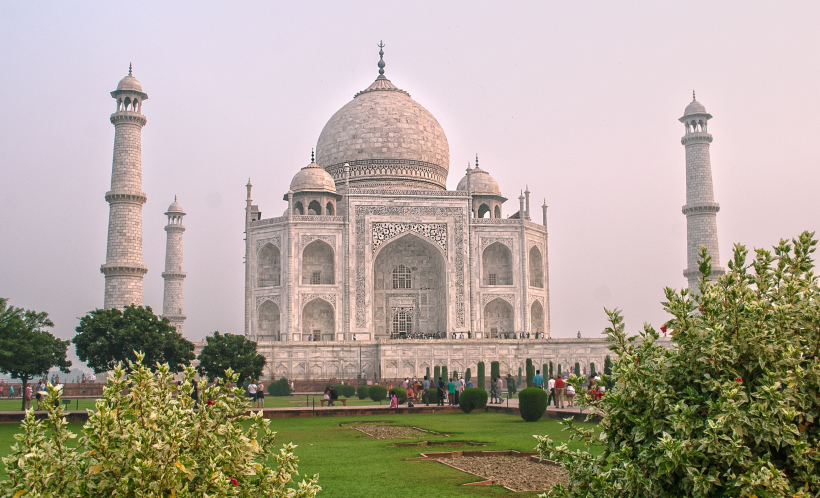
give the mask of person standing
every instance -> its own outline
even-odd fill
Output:
[[[27,385],[24,392],[24,410],[26,410],[30,409],[32,394],[31,385]]]
[[[450,378],[447,384],[448,402],[450,406],[454,405],[454,402],[456,390],[455,383],[454,379]]]
[[[36,397],[37,401],[37,408],[39,411],[42,397],[45,395],[46,389],[46,385],[43,378],[38,382],[37,389]]]
[[[515,391],[515,380],[511,375],[509,372],[508,375],[506,379],[506,384],[508,395],[508,399],[510,399]]]
[[[496,395],[498,399],[498,404],[502,404],[503,402],[503,381],[500,375],[496,378]]]
[[[424,380],[422,385],[424,390],[423,393],[423,400],[427,406],[429,406],[430,396],[430,382],[427,375],[426,377],[425,375]]]
[[[437,406],[444,406],[444,403],[446,387],[442,377],[439,377],[437,386],[438,390],[437,395]]]
[[[257,391],[255,382],[250,380],[250,384],[248,386],[248,393],[251,399],[251,403],[253,409],[256,407],[257,396],[256,395]]]
[[[533,378],[533,385],[538,388],[543,389],[544,380],[542,375],[540,374],[540,370],[536,370],[536,374]]]
[[[555,382],[554,386],[555,392],[555,406],[558,407],[560,403],[560,408],[564,408],[563,398],[565,386],[564,380],[560,377],[558,377]]]
[[[555,390],[554,392],[555,379],[554,377],[550,377],[547,384],[548,396],[548,408],[551,400],[556,407],[555,402]]]
[[[264,389],[264,385],[259,381],[257,381],[257,404],[259,408],[264,408],[265,406],[264,398],[265,394]]]

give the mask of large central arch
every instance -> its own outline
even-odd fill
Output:
[[[373,264],[373,284],[374,288],[373,319],[375,336],[383,338],[391,337],[396,338],[419,334],[433,334],[447,331],[447,299],[446,266],[444,256],[436,246],[422,238],[411,233],[402,236],[384,245],[377,254]]]

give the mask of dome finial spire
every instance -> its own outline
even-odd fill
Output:
[[[694,88],[693,91],[693,101],[696,101],[695,92]]]
[[[379,53],[380,57],[380,61],[378,62],[379,72],[379,78],[385,78],[384,75],[384,68],[386,64],[385,63],[383,59],[383,55],[384,55],[383,49],[385,46],[381,40],[378,46],[379,46],[380,50]]]
[[[132,74],[132,65],[133,64],[129,63],[129,71],[128,75],[131,76]]]
[[[312,147],[311,152],[311,163],[314,163],[315,162],[314,155],[314,150]]]
[[[476,155],[475,168],[479,168],[479,164],[478,155],[476,152]]]

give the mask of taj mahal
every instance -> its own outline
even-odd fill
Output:
[[[500,361],[502,374],[516,374],[528,357],[538,366],[551,362],[568,371],[578,362],[585,371],[603,367],[608,344],[600,338],[552,338],[550,323],[549,247],[546,201],[531,214],[529,187],[523,184],[511,204],[491,174],[496,165],[479,164],[479,157],[457,172],[460,179],[454,191],[445,187],[450,171],[450,153],[446,134],[434,116],[385,76],[384,45],[380,44],[377,77],[326,121],[308,165],[294,168],[288,190],[281,193],[288,207],[281,215],[263,218],[264,201],[254,204],[250,179],[247,184],[244,220],[245,248],[244,333],[267,359],[266,374],[298,379],[422,377],[436,366],[446,366],[451,371],[477,370],[477,362]],[[110,206],[108,256],[101,270],[106,277],[105,308],[142,303],[142,227],[141,208],[148,198],[141,190],[140,130],[147,122],[141,107],[147,96],[131,71],[112,94],[118,109],[111,117],[115,138],[111,191],[105,194]],[[694,97],[680,120],[686,129],[682,142],[686,150],[688,262],[684,275],[695,286],[696,253],[701,245],[708,247],[715,273],[720,274],[716,220],[719,207],[713,196],[707,122],[711,117]],[[181,330],[184,322],[182,236],[184,211],[176,198],[168,210],[164,315]],[[536,188],[541,178],[528,182]]]

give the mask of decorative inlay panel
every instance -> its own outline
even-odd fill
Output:
[[[262,239],[255,240],[255,250],[258,254],[258,252],[263,246],[269,243],[277,247],[281,252],[281,235],[277,234],[276,235]]]
[[[365,256],[368,237],[365,219],[368,215],[401,217],[405,218],[436,217],[453,217],[453,235],[455,267],[455,300],[456,322],[457,326],[465,326],[465,301],[466,297],[464,271],[464,257],[467,252],[464,237],[464,221],[466,214],[466,209],[459,207],[418,206],[388,206],[360,205],[355,207],[354,221],[355,231],[355,279],[356,325],[363,328],[366,324],[365,307],[366,300],[365,296],[366,278]]]
[[[266,301],[270,301],[279,306],[280,304],[280,295],[276,294],[275,295],[263,296],[257,296],[255,300],[255,306],[257,309]]]
[[[529,293],[528,300],[528,304],[531,308],[532,304],[536,301],[539,301],[541,304],[543,308],[544,306],[544,297],[542,296],[538,296],[534,295],[531,293]]]
[[[300,311],[307,304],[311,301],[317,298],[321,299],[326,301],[332,305],[335,310],[336,306],[336,294],[324,293],[305,293],[300,295]]]
[[[447,225],[444,223],[398,223],[382,222],[372,224],[372,252],[375,253],[379,247],[388,241],[404,233],[409,232],[419,235],[426,238],[440,247],[447,256]]]
[[[515,307],[515,294],[499,294],[484,293],[482,296],[482,311],[486,305],[493,300],[498,298],[508,302],[511,306]]]
[[[484,254],[483,253],[484,249],[488,246],[492,244],[497,242],[502,244],[509,248],[512,253],[513,248],[512,246],[513,242],[513,238],[484,237],[480,237],[480,253]]]
[[[328,243],[335,251],[336,249],[336,235],[302,235],[300,240],[302,249],[307,246],[307,245],[315,240],[321,240]]]

